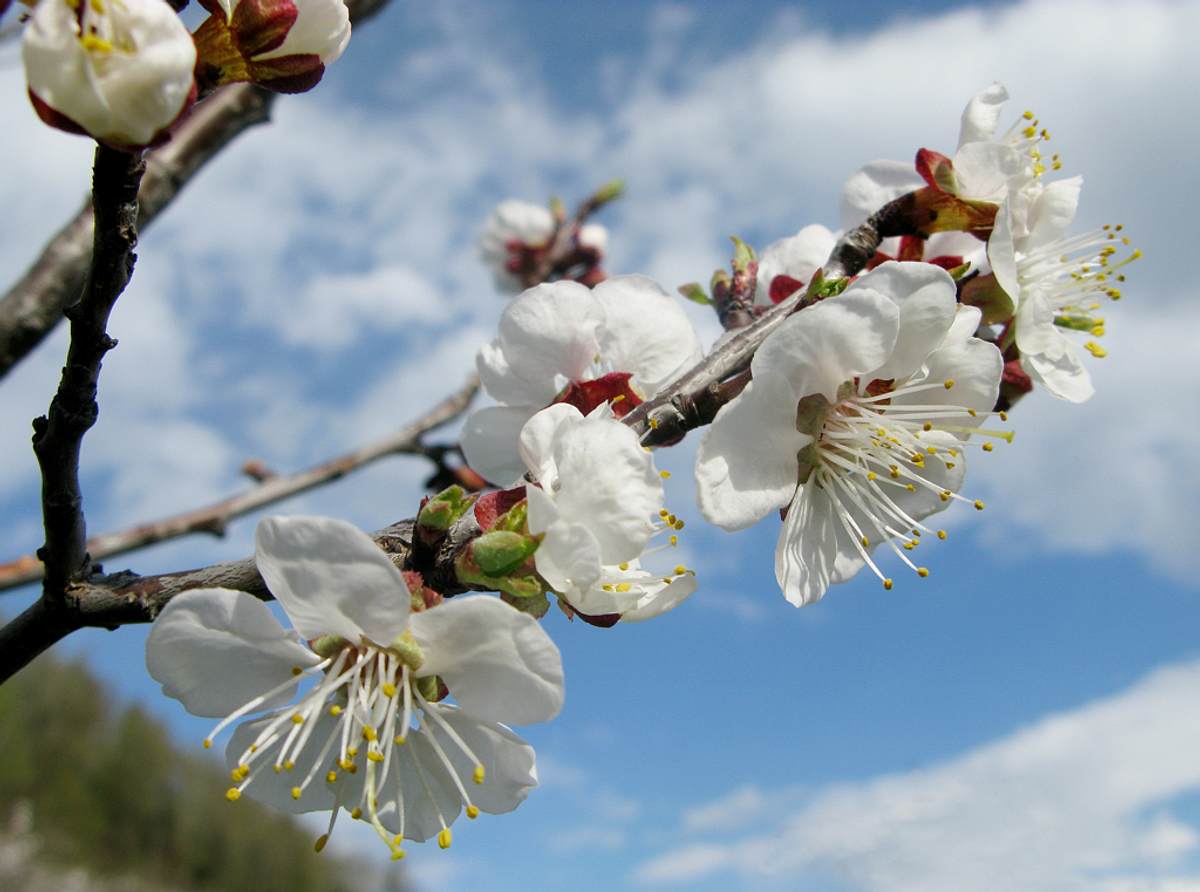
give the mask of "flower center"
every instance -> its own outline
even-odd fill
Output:
[[[870,556],[869,548],[884,541],[917,576],[928,577],[929,570],[914,563],[907,554],[919,546],[922,533],[935,533],[938,539],[948,538],[945,530],[933,530],[912,515],[929,513],[916,493],[935,494],[941,502],[963,501],[982,511],[984,502],[964,498],[947,485],[969,441],[957,438],[971,433],[1012,442],[1013,432],[980,428],[975,423],[979,413],[965,406],[941,403],[920,404],[908,398],[923,392],[953,389],[953,379],[931,382],[921,379],[897,385],[891,381],[846,382],[839,390],[837,403],[830,404],[821,394],[805,397],[797,406],[797,429],[815,438],[798,455],[800,485],[811,483],[825,492],[841,526],[865,562],[889,591],[893,585]],[[956,435],[953,446],[945,445],[947,437],[927,436],[935,431]],[[980,444],[983,451],[993,451],[991,439]]]
[[[419,716],[424,738],[439,764],[425,767],[416,748],[409,748],[417,792],[416,802],[430,805],[442,827],[437,839],[442,849],[450,846],[450,831],[427,774],[429,769],[443,769],[452,779],[469,819],[479,815],[439,736],[471,764],[473,783],[483,783],[485,772],[482,762],[443,716],[437,703],[449,693],[438,676],[414,676],[424,657],[408,632],[387,649],[366,641],[356,645],[328,636],[314,642],[314,650],[326,658],[308,670],[293,669],[293,678],[244,704],[220,722],[203,742],[208,749],[215,737],[235,720],[259,708],[294,685],[298,676],[312,676],[316,682],[293,707],[275,714],[238,756],[226,797],[233,802],[265,771],[296,773],[290,796],[298,801],[314,783],[324,784],[336,797],[327,831],[316,841],[317,852],[324,848],[341,808],[348,808],[354,818],[366,817],[397,860],[405,855],[400,846],[405,836],[405,801],[400,770],[392,765],[395,748],[405,744]],[[381,821],[395,808],[399,832],[392,834]],[[361,789],[346,780],[361,770],[366,774]],[[394,785],[395,798],[387,797],[384,785],[390,780]]]

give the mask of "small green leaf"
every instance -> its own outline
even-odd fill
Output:
[[[700,284],[695,282],[682,285],[677,289],[682,296],[695,303],[703,305],[711,305],[713,302]]]

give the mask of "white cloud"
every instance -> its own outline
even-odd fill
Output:
[[[1200,661],[1163,668],[1122,693],[1046,719],[954,759],[919,770],[831,786],[813,794],[793,792],[804,804],[780,821],[759,820],[755,837],[682,845],[642,864],[635,875],[643,883],[692,882],[719,872],[735,873],[751,888],[769,880],[790,881],[833,875],[866,892],[981,892],[985,890],[1166,889],[1171,882],[1200,883],[1185,859],[1196,856],[1200,833],[1171,812],[1171,800],[1200,790],[1200,717],[1194,707],[1200,692]],[[720,830],[719,809],[760,799],[743,789],[684,813],[685,831]]]
[[[743,786],[712,802],[685,811],[683,815],[683,829],[689,833],[700,833],[714,831],[728,833],[741,828],[756,818],[762,811],[766,803],[766,797],[756,786]]]

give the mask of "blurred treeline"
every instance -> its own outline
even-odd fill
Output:
[[[89,876],[117,880],[121,889],[132,883],[177,890],[337,892],[363,888],[352,867],[329,853],[318,855],[313,852],[314,832],[245,798],[233,805],[223,797],[230,780],[216,760],[177,749],[164,727],[136,706],[121,706],[83,665],[44,656],[0,688],[0,843],[17,832],[22,821],[29,825],[39,865],[84,868]]]

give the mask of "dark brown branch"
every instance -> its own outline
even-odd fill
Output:
[[[678,442],[688,431],[711,422],[719,408],[739,393],[749,379],[747,372],[753,355],[764,340],[788,317],[811,303],[812,297],[803,290],[768,310],[748,325],[731,331],[722,343],[695,366],[679,377],[654,398],[643,403],[622,419],[641,435],[643,446],[662,446]],[[913,194],[906,194],[887,204],[858,227],[845,233],[833,249],[822,273],[826,280],[855,275],[864,268],[874,254],[883,238],[916,233],[921,224],[915,220]]]
[[[42,473],[42,509],[46,540],[38,555],[44,565],[43,597],[52,605],[60,603],[68,583],[89,574],[90,566],[85,545],[86,532],[79,481],[79,459],[83,437],[96,421],[98,379],[103,357],[116,343],[105,331],[112,308],[129,281],[136,258],[137,228],[137,194],[145,166],[141,156],[101,146],[96,149],[93,180],[93,209],[97,224],[91,264],[81,299],[66,310],[70,323],[70,343],[61,381],[46,416],[35,419],[33,445]]]
[[[59,322],[66,307],[78,299],[90,263],[93,227],[91,201],[54,235],[24,275],[0,299],[0,379],[43,340]],[[276,94],[244,82],[223,87],[195,107],[167,144],[149,154],[140,197],[141,209],[138,224],[144,230],[208,161],[248,128],[267,122]],[[355,26],[382,10],[389,0],[351,0],[348,4]]]
[[[290,497],[329,483],[387,456],[402,454],[426,455],[429,450],[437,451],[440,447],[429,447],[420,442],[423,435],[453,420],[465,411],[477,392],[479,384],[477,376],[472,375],[463,387],[443,400],[414,422],[373,443],[293,474],[268,477],[252,489],[206,506],[116,532],[97,536],[87,541],[86,548],[90,559],[94,561],[129,552],[148,545],[194,533],[223,535],[229,521]],[[35,557],[26,555],[0,566],[0,590],[14,588],[42,577],[42,565]]]

